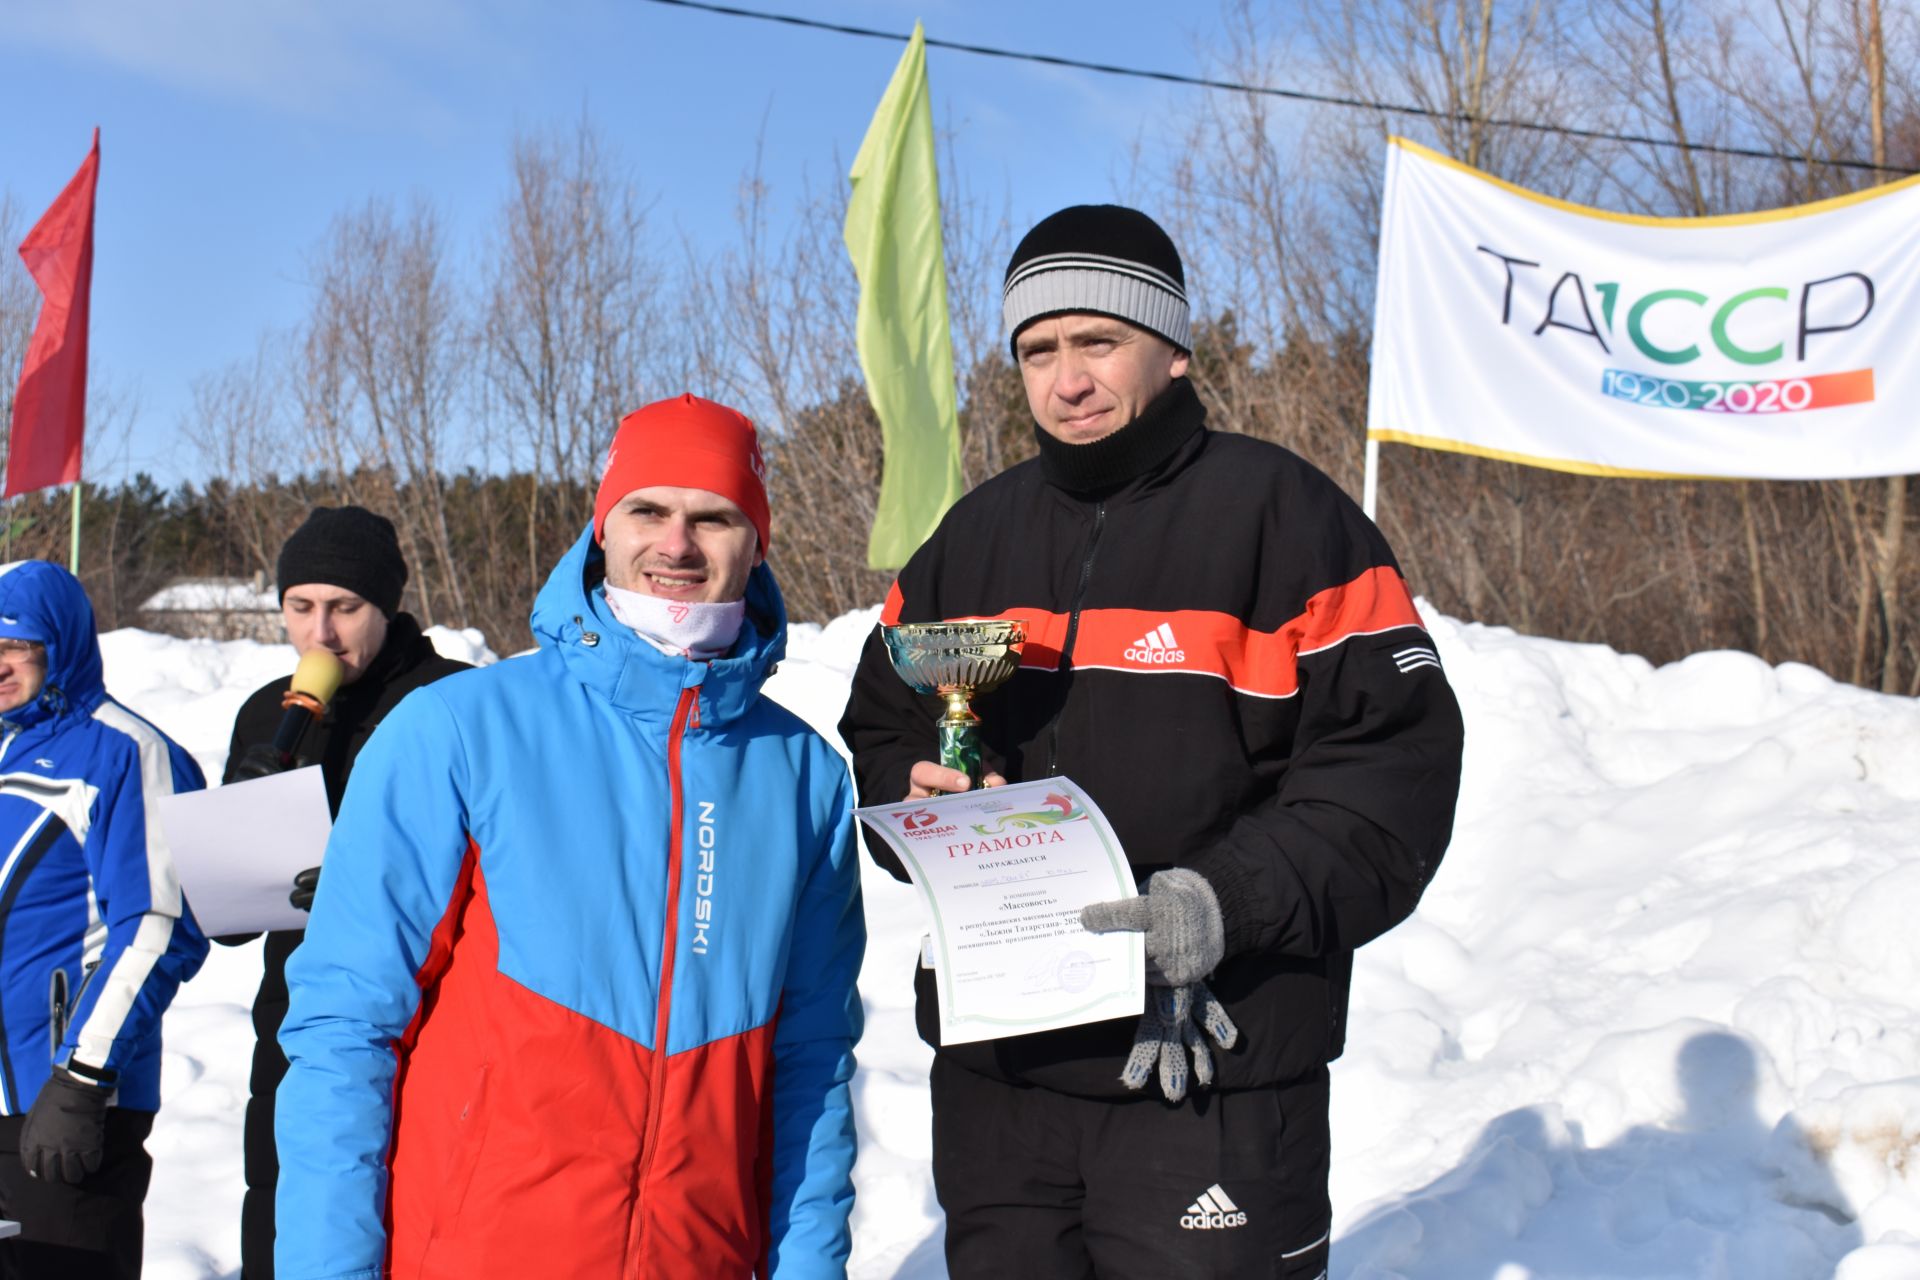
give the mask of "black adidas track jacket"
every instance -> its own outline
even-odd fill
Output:
[[[1140,880],[1172,864],[1194,868],[1212,883],[1226,918],[1227,956],[1210,983],[1242,1031],[1235,1050],[1219,1056],[1219,1088],[1256,1087],[1296,1078],[1342,1051],[1352,952],[1410,914],[1449,842],[1463,746],[1459,709],[1384,538],[1326,475],[1282,447],[1204,428],[1205,410],[1184,378],[1109,441],[1070,448],[1041,437],[1042,455],[985,482],[961,500],[898,576],[882,621],[1017,617],[1029,623],[1021,671],[1000,690],[977,699],[989,766],[1016,782],[1062,773],[1085,786],[1114,825]],[[1134,1018],[939,1049],[933,973],[916,974],[919,1032],[950,1060],[983,1074],[1085,1096],[1127,1096],[1117,1077],[1132,1041]],[[862,804],[890,803],[906,795],[911,764],[933,757],[938,698],[914,696],[891,669],[877,628],[864,649],[840,730],[852,753]],[[868,848],[899,879],[905,872],[876,839]],[[1104,469],[1079,465],[1106,444]]]

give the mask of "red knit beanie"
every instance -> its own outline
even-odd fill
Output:
[[[758,533],[762,554],[770,548],[769,506],[764,485],[764,465],[753,422],[734,409],[688,394],[644,406],[623,418],[608,452],[595,501],[594,526],[596,541],[604,541],[604,520],[621,498],[639,488],[666,486],[707,490],[729,499],[744,512]]]

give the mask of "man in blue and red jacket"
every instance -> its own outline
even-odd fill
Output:
[[[361,753],[334,828],[306,940],[287,966],[292,1002],[279,1038],[291,1064],[280,1090],[277,1270],[282,1279],[517,1275],[699,1279],[844,1276],[855,1140],[849,1090],[862,1014],[854,983],[865,943],[846,767],[826,741],[760,693],[785,644],[785,608],[764,558],[770,524],[753,424],[731,409],[686,395],[629,414],[610,448],[591,526],[556,568],[532,610],[538,653],[447,678],[408,695]]]
[[[0,1217],[20,1222],[21,1238],[0,1241],[0,1276],[59,1277],[63,1280],[132,1280],[141,1273],[144,1200],[153,1165],[144,1147],[159,1103],[162,1016],[178,989],[203,963],[209,945],[188,913],[155,809],[163,796],[202,788],[201,770],[183,749],[107,694],[92,605],[80,583],[65,569],[42,560],[0,566]]]

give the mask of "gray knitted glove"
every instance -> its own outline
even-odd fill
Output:
[[[1142,896],[1088,905],[1081,911],[1082,926],[1093,933],[1127,930],[1144,932],[1150,981],[1175,988],[1197,983],[1213,971],[1223,958],[1225,942],[1221,909],[1211,885],[1200,873],[1184,868],[1175,868],[1154,874]]]
[[[1237,1040],[1237,1029],[1203,981],[1176,987],[1150,986],[1147,992],[1148,1002],[1137,1029],[1134,1044],[1119,1079],[1130,1089],[1142,1089],[1153,1076],[1157,1065],[1161,1088],[1168,1102],[1181,1102],[1187,1090],[1189,1073],[1186,1054],[1192,1052],[1192,1076],[1200,1088],[1210,1087],[1214,1079],[1213,1057],[1206,1040],[1210,1038],[1223,1050],[1232,1048]]]
[[[1154,874],[1140,897],[1088,905],[1082,911],[1082,926],[1091,932],[1144,931],[1149,983],[1147,1008],[1140,1019],[1133,1046],[1120,1078],[1129,1089],[1142,1089],[1158,1070],[1162,1091],[1170,1103],[1183,1100],[1189,1081],[1188,1051],[1193,1055],[1192,1076],[1202,1088],[1213,1084],[1214,1066],[1208,1038],[1225,1051],[1237,1042],[1237,1029],[1203,981],[1224,956],[1224,925],[1216,895],[1206,878],[1191,869],[1175,868]]]

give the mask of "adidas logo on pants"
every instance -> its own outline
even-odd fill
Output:
[[[1218,1184],[1214,1184],[1190,1206],[1180,1220],[1181,1228],[1206,1230],[1238,1227],[1247,1224],[1247,1215],[1237,1207]]]

